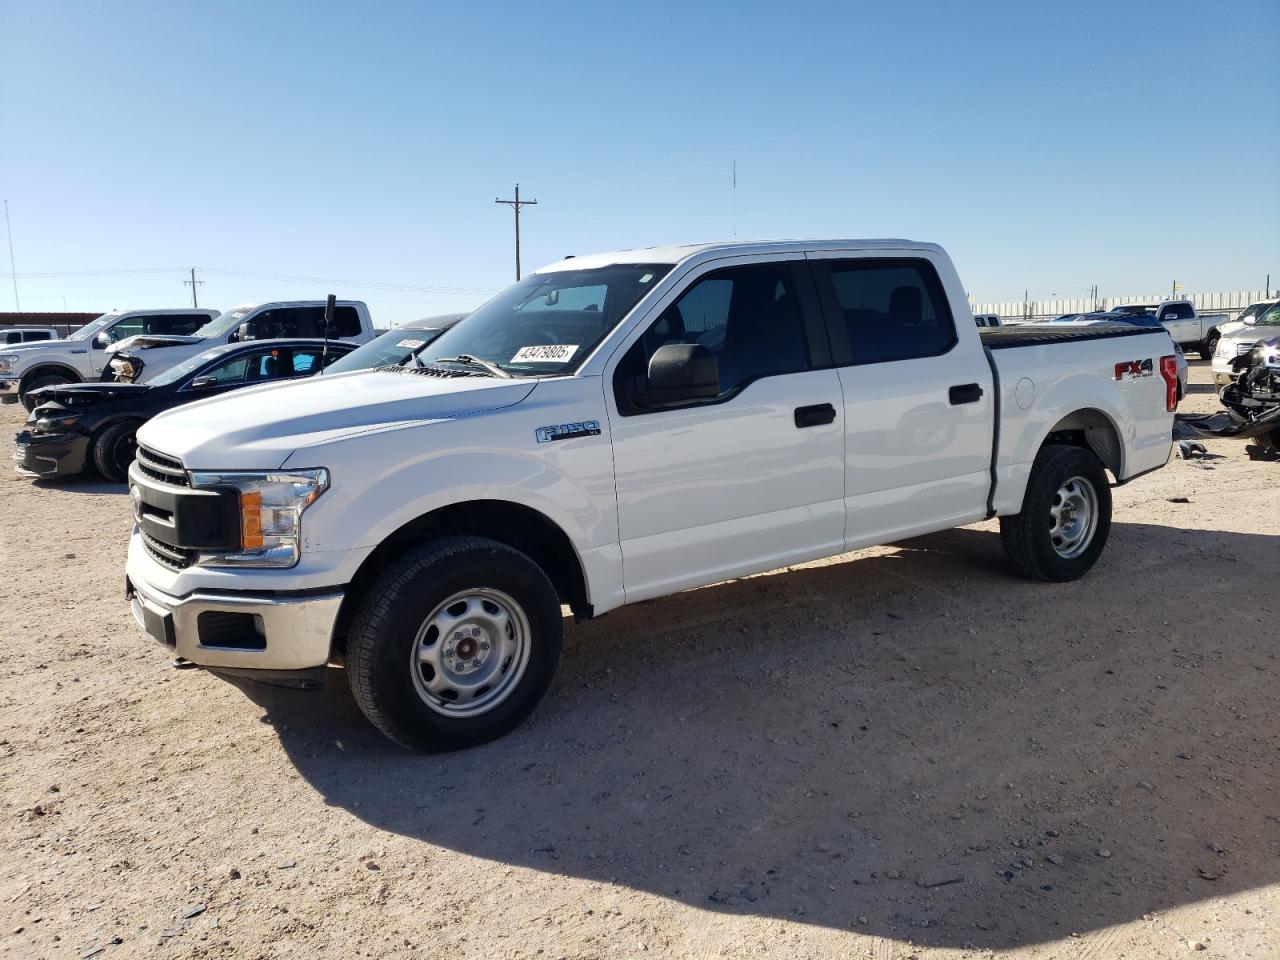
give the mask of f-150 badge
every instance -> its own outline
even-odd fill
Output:
[[[538,443],[542,443],[587,436],[596,436],[602,434],[599,421],[592,420],[587,421],[540,427],[536,429],[536,438]]]

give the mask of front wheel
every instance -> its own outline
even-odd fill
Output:
[[[444,537],[410,551],[382,573],[360,602],[352,621],[347,644],[347,666],[353,697],[370,722],[391,739],[404,746],[426,751],[452,750],[493,740],[511,731],[530,715],[551,684],[560,657],[563,629],[559,598],[545,573],[525,554],[497,541],[477,537]]]
[[[1030,579],[1061,582],[1078,579],[1089,571],[1102,553],[1109,535],[1112,507],[1110,487],[1102,464],[1092,452],[1075,446],[1051,444],[1042,448],[1033,464],[1021,513],[1000,518],[1002,544],[1015,571]]]
[[[40,401],[30,396],[31,392],[40,388],[50,386],[59,386],[76,382],[69,377],[59,374],[45,374],[35,377],[23,387],[19,395],[20,402],[28,412],[33,411]]]
[[[103,429],[93,441],[92,454],[94,465],[103,478],[111,482],[119,483],[125,481],[129,467],[135,457],[137,446],[136,434],[139,424],[135,422],[116,422]]]
[[[1200,345],[1199,352],[1201,359],[1211,361],[1215,353],[1221,336],[1216,332],[1209,335]]]

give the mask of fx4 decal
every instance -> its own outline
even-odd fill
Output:
[[[1148,359],[1129,361],[1115,364],[1114,380],[1129,380],[1153,376],[1154,370],[1153,359]]]
[[[601,434],[600,422],[596,420],[586,421],[540,427],[536,429],[536,438],[538,443],[542,443],[587,436],[596,436]]]

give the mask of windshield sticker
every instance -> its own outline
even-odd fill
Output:
[[[564,363],[570,360],[577,350],[579,345],[559,344],[522,346],[512,358],[510,362],[515,363]]]
[[[396,346],[402,348],[416,349],[425,345],[426,341],[419,339],[404,339],[397,342]]]

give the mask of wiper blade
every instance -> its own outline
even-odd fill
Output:
[[[435,358],[435,362],[448,362],[479,366],[493,376],[512,380],[513,375],[492,362],[467,354],[460,354],[455,357],[441,357]]]

